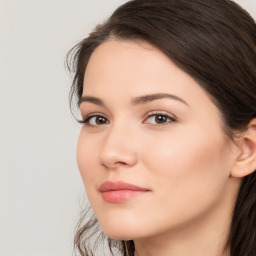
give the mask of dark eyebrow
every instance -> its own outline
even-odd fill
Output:
[[[190,105],[185,101],[179,97],[171,94],[163,93],[156,93],[158,94],[153,94],[141,96],[137,97],[132,99],[132,103],[135,104],[144,104],[155,100],[167,98],[168,99],[176,100],[188,106]],[[82,96],[79,101],[79,106],[80,106],[82,102],[88,102],[101,106],[105,106],[104,102],[100,99],[92,96]]]
[[[79,100],[78,105],[80,106],[82,102],[90,102],[97,105],[102,106],[104,106],[104,104],[102,100],[98,98],[90,96],[82,96]]]
[[[144,104],[155,100],[167,98],[168,99],[176,100],[183,103],[188,106],[190,105],[185,101],[179,97],[171,94],[163,93],[156,93],[158,94],[153,94],[141,96],[137,97],[133,99],[132,98],[132,103],[137,104]]]

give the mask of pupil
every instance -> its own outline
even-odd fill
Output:
[[[156,118],[156,123],[162,123],[166,122],[166,117],[162,115],[158,115]]]
[[[96,121],[97,124],[104,124],[105,122],[105,118],[101,117],[98,117]]]

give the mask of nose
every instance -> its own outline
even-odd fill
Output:
[[[102,165],[109,169],[115,169],[119,167],[130,167],[134,166],[137,162],[137,154],[135,148],[135,144],[133,139],[135,136],[135,132],[128,128],[123,125],[113,125],[108,131],[104,139],[104,141],[100,155],[100,160]]]

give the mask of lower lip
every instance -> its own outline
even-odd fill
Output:
[[[143,191],[125,190],[116,190],[114,191],[108,191],[102,192],[102,196],[104,200],[105,201],[109,203],[122,203],[127,201],[133,198],[143,194],[147,192],[148,191]]]

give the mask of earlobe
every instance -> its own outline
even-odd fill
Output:
[[[236,160],[236,161],[231,171],[231,176],[234,177],[241,178],[251,174],[252,173],[256,170],[256,120],[255,118],[250,121],[250,122],[248,126],[246,131],[245,131],[240,139],[241,139],[240,148],[240,153]]]

